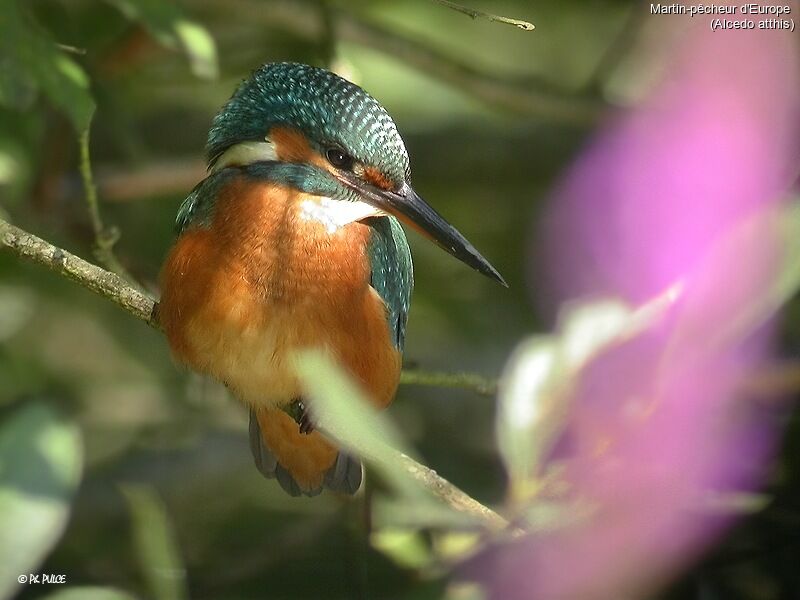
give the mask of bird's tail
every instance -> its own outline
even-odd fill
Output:
[[[251,451],[258,469],[266,478],[275,478],[284,490],[292,496],[306,495],[311,496],[319,494],[323,488],[342,493],[354,495],[361,485],[363,469],[360,461],[340,451],[332,445],[319,433],[301,434],[296,422],[281,409],[251,409],[249,433]]]

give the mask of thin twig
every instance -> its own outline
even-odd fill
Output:
[[[114,227],[105,227],[100,212],[96,187],[93,176],[90,155],[90,128],[86,128],[79,136],[80,158],[80,172],[84,188],[85,198],[95,237],[94,252],[95,257],[104,267],[126,279],[137,288],[141,289],[126,269],[119,261],[114,253],[113,248],[119,238],[119,231]]]
[[[154,328],[159,329],[157,314],[157,301],[138,290],[118,275],[86,261],[36,236],[0,219],[0,246],[6,247],[19,257],[35,262],[71,279],[93,292],[112,301],[125,311]],[[396,458],[406,471],[435,495],[454,509],[478,518],[491,530],[502,530],[509,524],[504,518],[474,499],[429,468],[398,452]],[[415,371],[416,383],[423,384],[425,378],[423,373]],[[429,381],[441,380],[443,374],[435,374]]]
[[[58,43],[57,46],[59,49],[65,52],[78,55],[87,55],[87,49],[61,43]]]
[[[99,210],[96,186],[94,182],[91,165],[90,152],[90,129],[88,128],[81,133],[79,138],[80,156],[80,172],[84,187],[85,198],[94,231],[96,236],[100,235],[104,228]]]
[[[447,0],[435,0],[436,2],[451,9],[466,15],[474,19],[480,18],[484,18],[490,21],[511,25],[527,31],[531,31],[535,29],[535,25],[527,21],[514,19],[483,12],[475,9],[468,8]]]
[[[497,381],[470,373],[455,373],[433,372],[413,370],[403,370],[400,380],[400,385],[418,385],[436,387],[466,389],[485,396],[494,396],[497,391]]]

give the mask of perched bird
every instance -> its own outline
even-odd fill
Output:
[[[463,262],[505,285],[501,276],[457,230],[411,189],[408,153],[391,117],[379,103],[359,87],[325,70],[291,62],[262,65],[243,83],[213,120],[206,147],[209,174],[182,203],[177,218],[178,236],[165,261],[161,275],[162,296],[158,315],[175,358],[189,367],[223,382],[250,410],[250,441],[255,463],[263,475],[275,478],[290,495],[315,495],[325,488],[355,494],[363,478],[360,461],[341,452],[313,429],[301,386],[292,367],[295,351],[316,347],[332,354],[360,385],[378,408],[387,407],[397,390],[413,278],[411,254],[399,220],[411,225]],[[287,412],[289,407],[300,410],[296,421]]]

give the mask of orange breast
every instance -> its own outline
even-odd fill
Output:
[[[237,178],[221,192],[210,228],[192,229],[182,234],[169,254],[162,272],[161,322],[175,357],[198,372],[210,374],[227,385],[240,400],[263,412],[259,419],[265,438],[281,463],[296,462],[293,474],[300,484],[304,478],[312,484],[335,459],[336,452],[318,435],[300,436],[285,413],[270,410],[289,403],[303,394],[291,365],[295,350],[317,347],[331,352],[361,384],[376,406],[383,407],[392,401],[399,379],[401,356],[392,343],[382,300],[369,284],[370,272],[366,250],[371,229],[358,221],[336,227],[314,218],[313,204],[321,200],[276,185]],[[273,415],[266,423],[263,414]]]

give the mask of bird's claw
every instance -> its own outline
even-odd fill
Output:
[[[291,406],[291,413],[293,418],[299,427],[299,432],[302,434],[307,435],[313,432],[315,428],[313,420],[307,406],[305,404],[302,399],[296,399]]]

